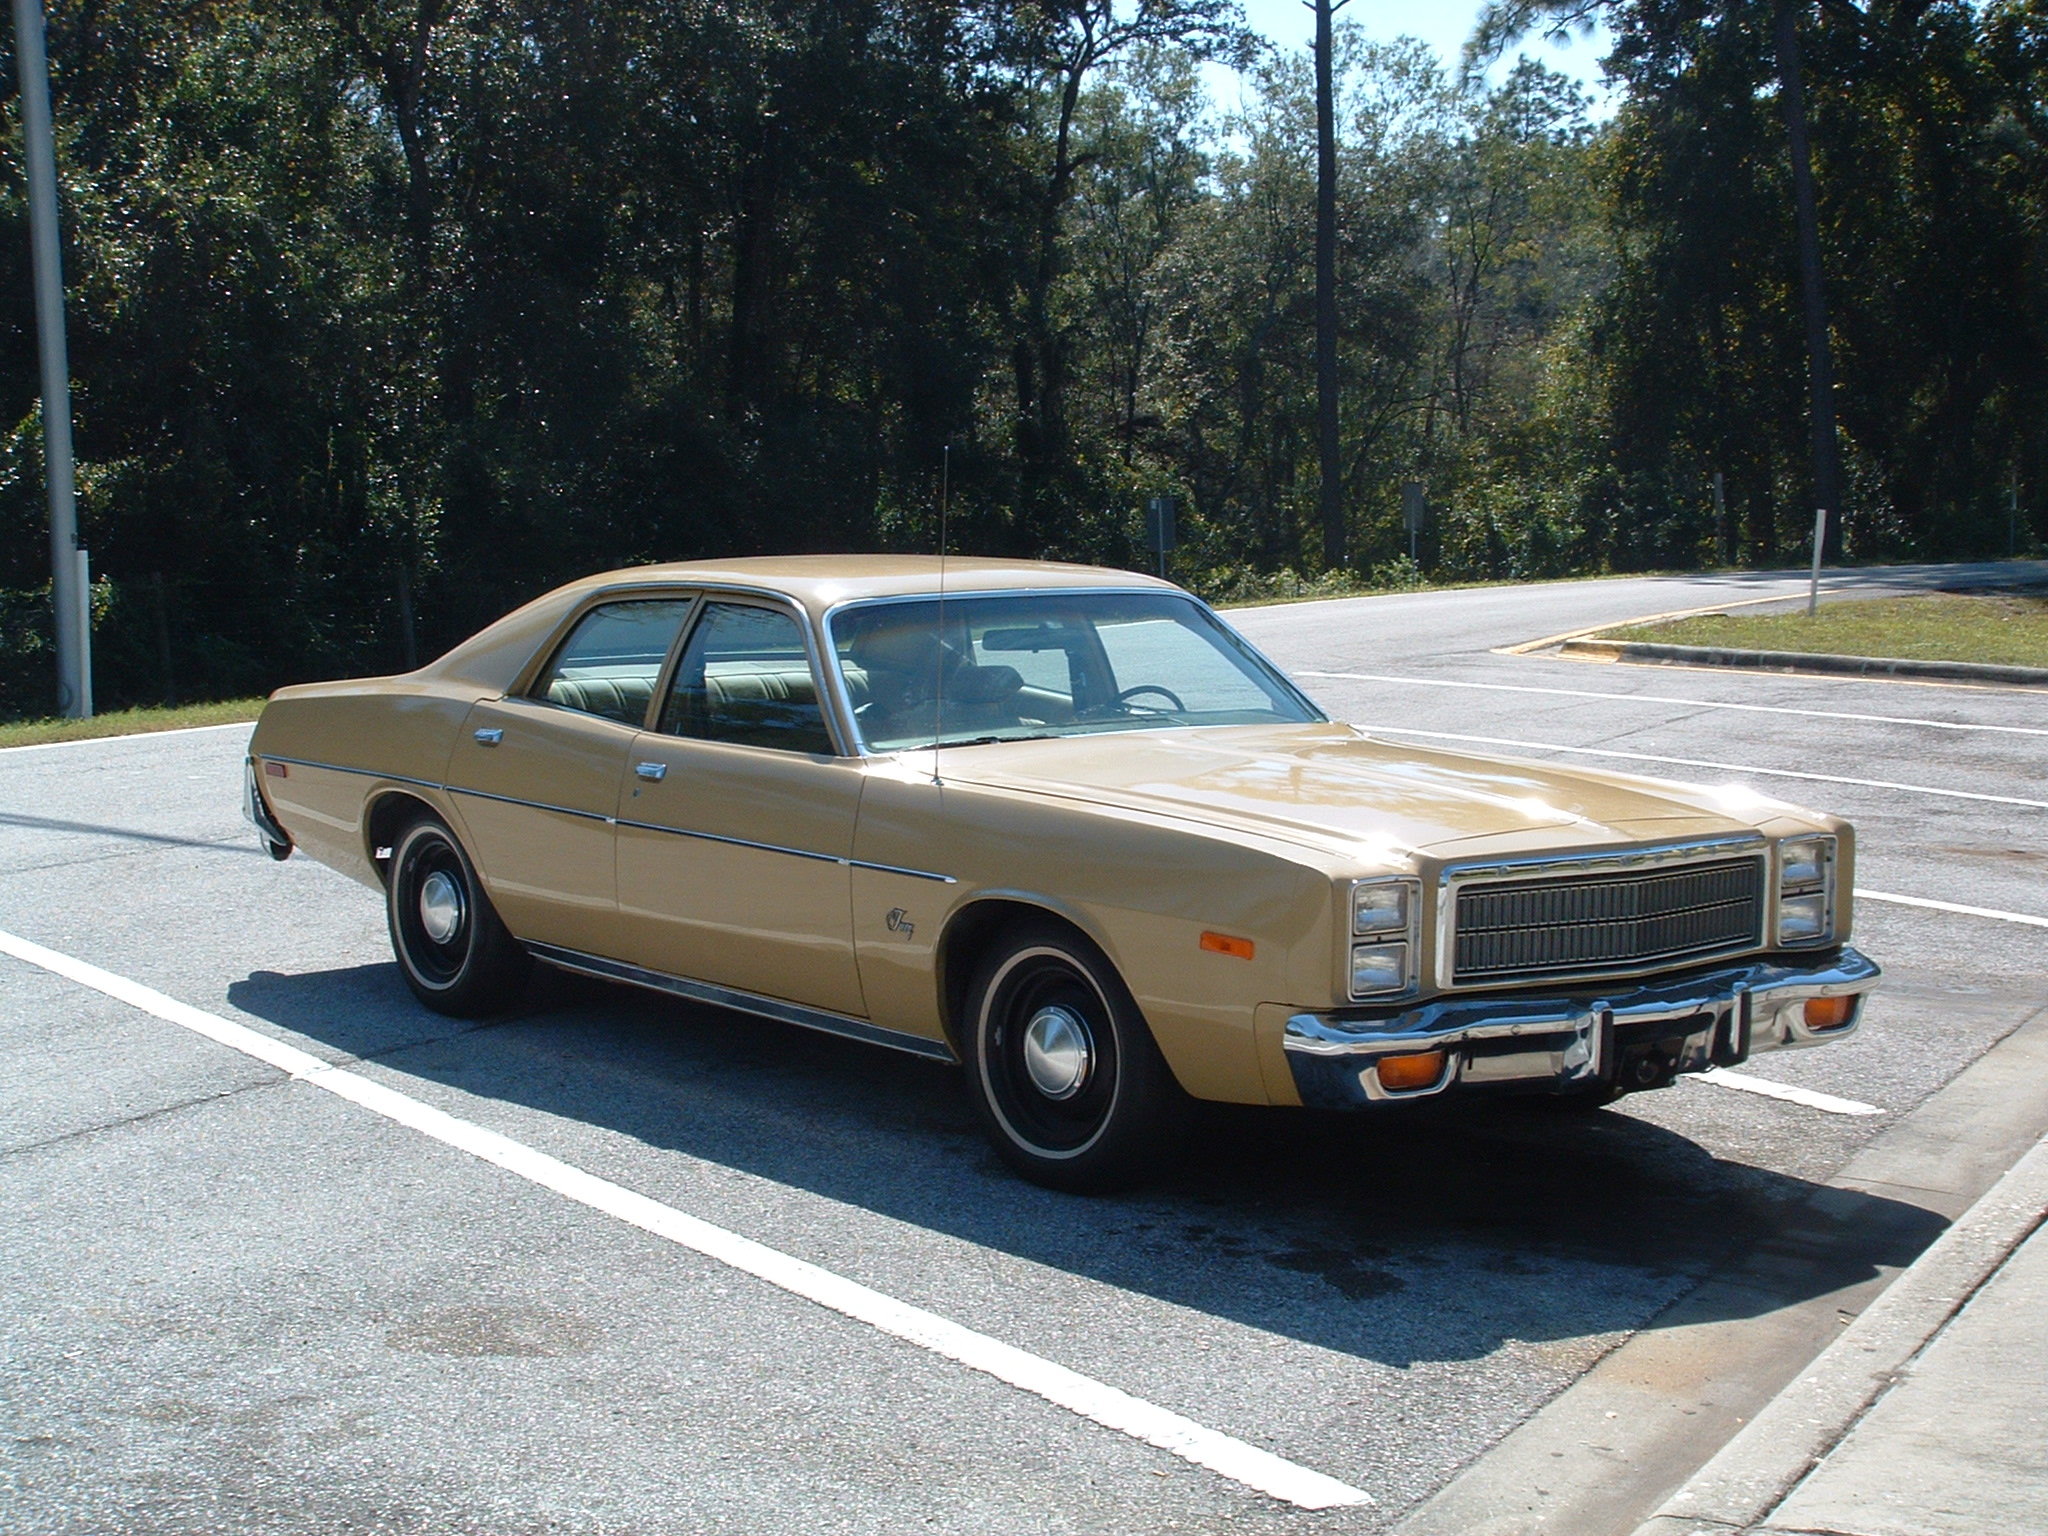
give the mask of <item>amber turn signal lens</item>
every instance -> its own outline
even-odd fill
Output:
[[[1377,1073],[1382,1088],[1390,1092],[1411,1091],[1434,1086],[1442,1076],[1445,1060],[1444,1051],[1431,1051],[1423,1053],[1381,1058],[1377,1064]]]
[[[1812,998],[1806,1001],[1803,1010],[1804,1025],[1810,1030],[1823,1031],[1840,1028],[1848,1024],[1853,1013],[1854,999],[1849,996]]]
[[[1214,932],[1203,932],[1200,937],[1200,946],[1202,950],[1251,961],[1255,951],[1255,941]]]

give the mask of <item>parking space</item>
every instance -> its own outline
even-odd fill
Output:
[[[244,732],[227,730],[0,754],[0,928],[295,1047],[459,1120],[1369,1495],[1371,1502],[1312,1511],[618,1218],[46,970],[0,957],[0,1352],[7,1525],[25,1530],[760,1531],[1383,1531],[1713,1271],[1757,1249],[1854,1154],[2048,1004],[2048,929],[1870,901],[1858,907],[1857,940],[1889,973],[1862,1032],[1835,1048],[1757,1058],[1746,1073],[1882,1111],[1851,1115],[1694,1081],[1585,1117],[1524,1108],[1418,1114],[1395,1122],[1219,1111],[1172,1180],[1127,1197],[1075,1200],[1016,1182],[979,1140],[949,1069],[764,1022],[554,975],[510,1019],[464,1028],[421,1011],[390,964],[376,895],[308,862],[264,858],[236,813]],[[1705,605],[1737,587],[1672,579],[1395,597],[1247,612],[1240,625],[1336,716],[1429,745],[1468,735],[1537,743],[1516,753],[1693,782],[1730,783],[1848,815],[1860,830],[1859,886],[2046,917],[2048,711],[2040,694],[1608,666],[1496,654],[1496,646],[1605,619]],[[1787,1284],[1820,1292],[1908,1260],[1940,1219],[1895,1200],[1869,1242]]]

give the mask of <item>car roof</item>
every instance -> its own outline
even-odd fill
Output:
[[[935,594],[943,588],[947,593],[996,590],[1153,587],[1178,591],[1172,584],[1138,572],[1064,563],[994,558],[880,554],[822,554],[738,558],[673,563],[621,569],[592,576],[572,585],[579,589],[658,583],[738,585],[782,593],[815,611],[847,601],[867,598]]]
[[[596,595],[668,586],[735,588],[780,595],[821,620],[826,611],[846,601],[938,594],[942,562],[934,555],[839,554],[733,558],[621,568],[588,576],[547,593],[486,627],[422,670],[424,674],[500,689],[509,687],[563,620]],[[1174,584],[1136,572],[1061,563],[949,556],[943,563],[945,593],[1145,588],[1180,593]]]

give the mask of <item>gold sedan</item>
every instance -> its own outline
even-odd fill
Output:
[[[1446,1094],[1543,1093],[1590,1105],[1771,1048],[1821,1043],[1853,1032],[1879,970],[1848,946],[1854,841],[1848,824],[1748,794],[1390,744],[1328,717],[1208,608],[1172,585],[1121,571],[1019,563],[909,558],[835,556],[739,560],[614,571],[529,603],[415,673],[280,689],[264,710],[251,745],[247,808],[275,856],[301,850],[381,891],[404,978],[429,1008],[470,1016],[510,1005],[534,960],[954,1062],[997,1149],[1028,1178],[1091,1189],[1130,1177],[1171,1146],[1191,1099],[1384,1110]]]

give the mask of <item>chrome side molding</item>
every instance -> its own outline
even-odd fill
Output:
[[[533,956],[568,971],[643,987],[707,1005],[726,1008],[947,1063],[958,1061],[946,1042],[879,1026],[869,1021],[686,978],[558,946],[528,941],[523,945]]]

